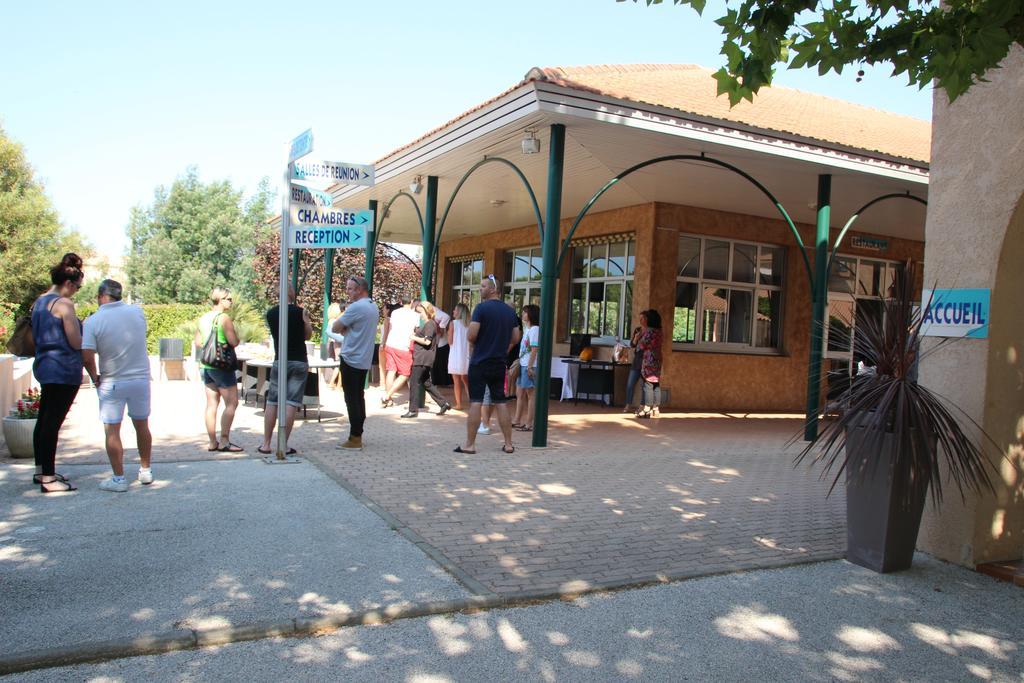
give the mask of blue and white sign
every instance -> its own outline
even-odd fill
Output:
[[[299,185],[292,183],[290,185],[290,206],[297,204],[313,205],[313,207],[328,208],[333,206],[333,196],[329,193]]]
[[[291,225],[306,227],[358,227],[366,229],[372,229],[373,223],[373,212],[369,210],[359,210],[318,206],[305,204],[293,204],[289,207]]]
[[[365,248],[367,228],[359,227],[326,227],[322,228],[300,227],[293,227],[289,228],[288,239],[288,248],[295,249],[361,248]]]
[[[929,290],[925,289],[922,295],[922,306],[928,306],[924,313],[921,330],[921,336],[962,337],[983,339],[988,337],[990,302],[990,289],[943,289]]]
[[[308,129],[291,141],[289,151],[288,164],[302,157],[307,155],[313,151],[313,136],[312,129]]]
[[[369,187],[375,185],[374,170],[374,165],[355,164],[344,162],[320,161],[300,161],[292,164],[291,179],[358,185]]]

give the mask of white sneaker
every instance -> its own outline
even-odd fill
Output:
[[[481,424],[476,433],[486,435],[491,434],[491,429],[482,423]]]
[[[105,480],[99,484],[100,490],[111,492],[127,492],[128,488],[128,483],[126,479],[119,481],[115,481],[112,477]]]
[[[148,468],[140,468],[138,475],[138,480],[140,484],[144,485],[148,485],[152,483],[154,479],[153,477],[152,470]]]

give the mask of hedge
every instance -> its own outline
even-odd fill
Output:
[[[149,354],[157,354],[159,350],[159,340],[163,338],[174,337],[179,327],[186,323],[193,321],[209,310],[209,306],[198,304],[151,304],[139,306],[143,309],[147,322],[147,350]],[[78,305],[75,309],[82,320],[96,311],[96,304]],[[183,338],[186,355],[191,351],[192,338]]]

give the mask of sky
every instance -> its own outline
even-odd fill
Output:
[[[80,231],[100,254],[121,254],[126,246],[125,231],[131,207],[151,204],[156,187],[168,186],[194,164],[203,182],[226,179],[250,195],[264,176],[279,184],[287,142],[310,126],[315,131],[315,157],[368,164],[519,82],[531,67],[631,63],[689,63],[716,69],[722,65],[720,32],[713,20],[721,14],[721,1],[709,2],[703,18],[687,7],[601,0],[523,0],[507,3],[462,0],[426,2],[274,2],[218,0],[149,3],[97,0],[90,2],[0,2],[7,66],[0,69],[0,127],[22,147],[67,227]],[[928,120],[931,116],[931,89],[920,91],[883,67],[868,69],[862,83],[856,83],[856,67],[820,78],[815,70],[780,70],[774,83]]]

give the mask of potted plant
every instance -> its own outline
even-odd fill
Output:
[[[34,458],[33,436],[39,412],[40,400],[40,393],[38,389],[31,389],[24,393],[11,409],[9,415],[3,417],[3,434],[8,449],[12,457],[21,458]]]
[[[993,489],[988,470],[993,467],[983,451],[983,444],[996,445],[977,423],[956,406],[917,382],[917,369],[921,356],[919,340],[923,316],[914,294],[915,266],[909,262],[897,275],[879,319],[858,321],[854,346],[855,357],[863,359],[862,368],[834,403],[840,406],[839,416],[824,420],[820,435],[797,455],[796,464],[808,458],[823,465],[825,472],[836,471],[830,494],[844,474],[847,497],[847,560],[880,573],[910,568],[928,490],[936,507],[942,500],[944,471],[963,497],[965,490]],[[941,339],[927,353],[931,353],[952,339]]]

